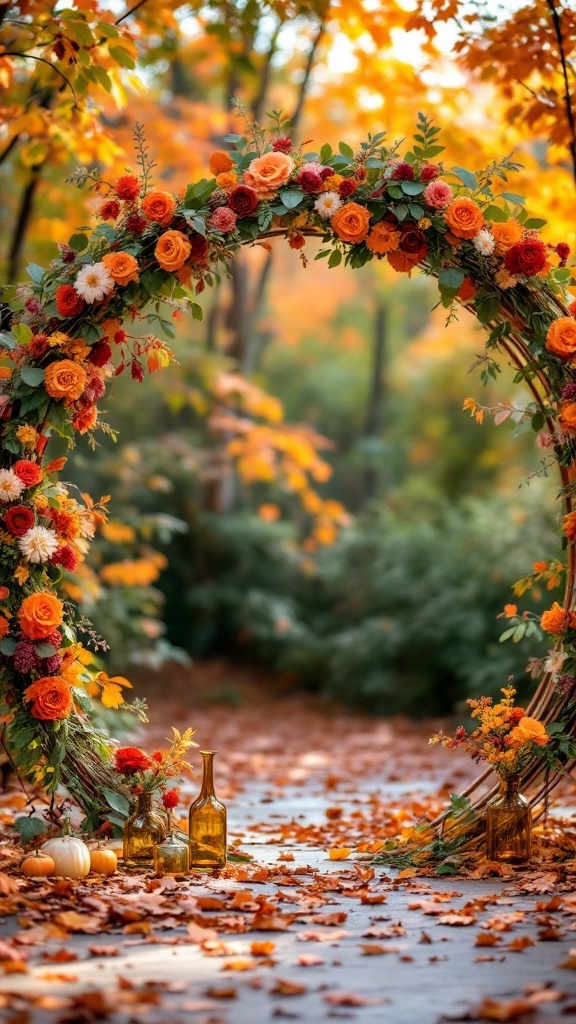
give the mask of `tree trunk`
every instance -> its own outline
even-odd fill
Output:
[[[381,432],[384,421],[383,401],[386,388],[385,379],[386,346],[387,334],[387,309],[383,302],[379,301],[376,308],[374,323],[370,391],[363,435],[364,439],[378,438]],[[363,484],[363,490],[364,502],[377,496],[381,479],[381,472],[373,457],[368,453],[369,462],[365,470]]]

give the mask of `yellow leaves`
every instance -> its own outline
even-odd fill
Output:
[[[332,861],[338,861],[347,859],[353,851],[352,848],[344,847],[338,847],[334,848],[331,848],[328,852],[329,859]]]
[[[26,565],[21,563],[17,567],[14,572],[14,577],[17,583],[21,586],[25,584],[29,576],[29,570]]]
[[[475,418],[476,422],[480,424],[483,422],[484,414],[483,408],[471,397],[467,397],[462,405],[463,411],[470,411],[471,417]]]
[[[122,693],[122,688],[132,688],[132,684],[124,677],[119,676],[109,677],[106,672],[101,671],[96,675],[86,688],[90,696],[95,697],[99,696],[103,705],[108,708],[116,709],[126,702]]]

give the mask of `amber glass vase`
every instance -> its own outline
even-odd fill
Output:
[[[519,793],[520,775],[500,776],[499,793],[486,805],[487,855],[489,860],[506,862],[519,865],[528,863],[530,859],[531,845],[531,812],[526,799]]]
[[[188,844],[175,836],[172,831],[171,822],[169,813],[168,818],[168,833],[164,841],[154,847],[154,866],[157,876],[168,875],[174,876],[188,873],[189,865],[189,848]]]
[[[135,810],[125,823],[123,833],[123,854],[125,866],[152,866],[154,854],[154,847],[162,842],[166,835],[166,822],[162,815],[152,808],[152,797],[150,793],[142,793],[137,795],[137,805]]]
[[[227,835],[225,806],[217,800],[214,789],[213,761],[216,751],[201,751],[203,762],[203,777],[200,795],[190,808],[189,819],[190,868],[208,870],[222,868],[226,863]]]

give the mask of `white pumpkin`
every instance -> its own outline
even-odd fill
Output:
[[[55,868],[53,875],[72,878],[83,878],[90,872],[90,853],[88,847],[81,839],[68,835],[63,836],[47,841],[41,848],[41,852],[48,855],[53,859]]]

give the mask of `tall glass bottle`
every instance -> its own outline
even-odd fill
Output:
[[[123,831],[123,854],[125,866],[147,866],[153,864],[154,847],[163,841],[166,835],[166,823],[162,815],[152,808],[152,795],[145,792],[137,795],[137,805],[135,810],[125,823]]]
[[[217,800],[214,789],[213,762],[216,751],[201,751],[203,762],[203,777],[200,795],[189,809],[190,868],[207,870],[220,868],[226,865],[227,834],[226,825],[226,807]]]
[[[531,812],[526,799],[519,793],[520,775],[500,776],[499,793],[487,804],[486,811],[487,841],[487,855],[489,860],[507,862],[511,864],[525,864],[529,862],[531,849]]]

